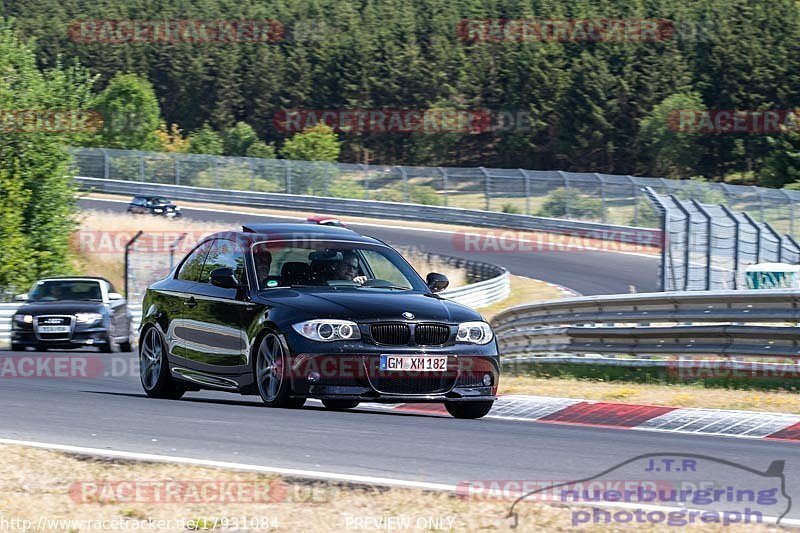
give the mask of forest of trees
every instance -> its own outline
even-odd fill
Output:
[[[477,133],[341,133],[341,160],[393,164],[515,167],[678,177],[704,176],[714,180],[781,186],[800,178],[800,135],[796,132],[765,134],[683,134],[667,129],[669,111],[684,109],[755,110],[789,110],[800,106],[800,9],[796,0],[290,0],[232,2],[224,0],[104,0],[6,0],[2,15],[11,19],[21,36],[35,40],[38,65],[44,69],[76,61],[99,77],[94,90],[100,92],[120,73],[134,73],[152,84],[164,124],[178,125],[173,137],[193,135],[195,147],[220,152],[231,129],[251,139],[251,156],[278,156],[289,135],[277,130],[273,118],[284,109],[482,109],[524,111],[533,119],[530,129]],[[534,18],[554,19],[656,18],[669,20],[675,32],[656,42],[490,42],[465,40],[458,30],[463,19]],[[82,42],[69,32],[75,21],[90,19],[141,20],[185,19],[274,20],[286,30],[280,39],[261,43],[128,43]]]

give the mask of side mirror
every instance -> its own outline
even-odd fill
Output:
[[[125,298],[122,294],[114,292],[109,292],[108,297],[110,301],[115,301],[122,300]]]
[[[29,297],[28,294],[20,294],[15,296],[15,301],[21,302],[25,302],[28,301]]]
[[[426,282],[431,292],[435,293],[440,292],[446,289],[449,285],[449,280],[445,275],[433,272],[426,275]]]
[[[240,287],[239,281],[236,278],[232,269],[222,267],[224,268],[218,268],[212,271],[210,275],[211,284],[218,287],[229,289],[236,289]]]

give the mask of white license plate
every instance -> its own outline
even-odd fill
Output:
[[[384,371],[441,372],[446,371],[447,367],[447,356],[402,356],[380,355],[380,370]]]
[[[53,326],[44,325],[37,328],[40,333],[67,333],[70,331],[70,327],[61,325]]]
[[[175,217],[176,215],[176,213],[174,212],[167,212],[166,215],[168,217]]]

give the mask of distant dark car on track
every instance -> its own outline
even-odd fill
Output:
[[[136,196],[130,201],[127,211],[133,214],[149,214],[171,218],[181,216],[180,208],[174,204],[168,199],[160,196]]]
[[[442,274],[430,273],[424,281],[395,249],[376,239],[362,236],[346,228],[305,224],[263,224],[247,226],[240,232],[226,232],[208,236],[181,261],[169,277],[148,287],[143,303],[143,316],[139,339],[141,380],[148,397],[179,398],[188,390],[209,389],[259,395],[268,407],[300,407],[309,398],[318,398],[330,409],[348,409],[362,402],[440,402],[457,418],[479,418],[489,411],[495,399],[499,375],[498,345],[490,327],[476,311],[436,295],[449,284]]]
[[[23,351],[27,346],[42,350],[49,348],[64,349],[94,346],[105,352],[122,351],[131,351],[131,318],[125,298],[116,291],[111,283],[104,278],[90,277],[44,278],[36,282],[29,293],[18,296],[16,300],[26,302],[17,309],[12,318],[11,344],[14,351]]]

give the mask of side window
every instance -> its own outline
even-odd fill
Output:
[[[215,239],[207,256],[205,262],[199,281],[203,283],[210,283],[210,273],[217,268],[229,268],[233,270],[236,277],[240,282],[245,282],[244,265],[244,253],[240,246],[233,241],[225,239]]]
[[[211,245],[211,241],[207,241],[196,248],[188,257],[181,266],[177,275],[177,279],[189,281],[198,281],[205,261],[206,256]]]

